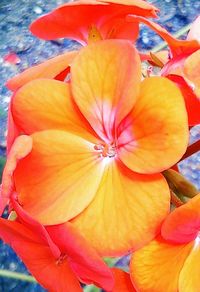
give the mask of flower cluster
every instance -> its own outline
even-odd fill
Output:
[[[30,29],[35,36],[48,40],[63,37],[78,41],[83,46],[78,50],[70,51],[28,69],[7,82],[8,88],[13,91],[8,114],[7,161],[2,178],[0,203],[1,215],[7,206],[10,214],[8,219],[0,218],[0,237],[14,249],[24,262],[29,270],[42,286],[53,292],[74,292],[82,291],[82,284],[94,284],[109,292],[147,292],[174,292],[199,291],[198,279],[200,251],[200,213],[199,209],[200,199],[197,190],[176,171],[171,169],[191,151],[188,145],[189,127],[200,123],[200,36],[198,31],[200,17],[194,22],[186,40],[178,40],[157,24],[147,18],[157,16],[158,9],[143,0],[80,0],[62,5],[50,13],[41,17],[31,24]],[[140,23],[144,23],[154,30],[168,43],[169,52],[150,53],[145,55],[136,49],[135,42],[138,36]],[[134,251],[130,265],[130,275],[121,270],[108,267],[103,260],[103,256],[122,256]],[[143,72],[141,66],[144,61],[162,69],[155,75]],[[195,197],[184,204],[185,197]],[[170,203],[175,207],[181,206],[170,212]]]

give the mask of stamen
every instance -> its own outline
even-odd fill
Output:
[[[116,146],[115,146],[112,144],[96,144],[94,147],[94,149],[100,153],[100,156],[112,158],[116,156],[117,152],[116,150]]]
[[[67,254],[61,254],[59,258],[57,259],[56,264],[56,265],[60,265],[65,261],[63,260],[67,259]]]
[[[89,29],[88,38],[88,43],[92,43],[97,41],[102,40],[102,37],[98,29],[95,25],[91,25]]]

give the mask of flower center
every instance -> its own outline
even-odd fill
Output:
[[[117,147],[113,144],[96,144],[94,147],[95,150],[99,152],[102,157],[107,157],[111,158],[115,157],[117,153],[116,148]]]

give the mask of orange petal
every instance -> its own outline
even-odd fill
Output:
[[[27,134],[31,134],[35,132],[50,129],[66,130],[79,135],[89,140],[95,141],[97,140],[90,132],[94,133],[89,124],[79,112],[73,102],[71,98],[69,84],[55,80],[39,79],[28,83],[18,90],[14,97],[13,97],[11,109],[15,124],[21,129],[21,131]]]
[[[186,60],[184,64],[183,70],[184,74],[192,83],[194,87],[194,91],[198,97],[200,103],[200,48],[199,50],[189,56]]]
[[[38,65],[32,67],[26,70],[22,73],[10,79],[7,83],[7,87],[11,90],[15,91],[28,82],[38,78],[48,78],[52,79],[54,78],[68,67],[70,66],[70,65],[77,53],[77,51],[70,51],[48,60]]]
[[[188,292],[192,291],[196,292],[199,291],[199,285],[200,265],[200,251],[199,238],[197,238],[196,242],[190,254],[187,258],[181,271],[179,279],[179,291],[182,292]]]
[[[94,199],[85,210],[72,220],[72,221],[85,238],[87,238],[94,248],[103,256],[118,256],[139,248],[156,236],[159,231],[161,223],[169,211],[169,190],[164,178],[160,175],[150,175],[146,176],[133,173],[127,168],[119,163],[112,161],[112,158],[106,158],[111,159],[108,163],[105,172]]]
[[[164,222],[162,228],[162,236],[167,240],[168,240],[179,243],[186,243],[191,241],[195,239],[200,229],[200,215],[199,211],[200,207],[200,194],[193,198],[184,205],[176,209],[171,213],[168,216]]]
[[[65,291],[82,292],[79,282],[75,275],[71,269],[67,260],[64,261],[60,264],[58,264],[58,259],[54,258],[48,246],[41,240],[40,235],[32,232],[31,229],[24,226],[16,222],[10,221],[0,218],[0,237],[13,248],[23,261],[29,270],[41,285],[49,291],[54,292],[67,292]]]
[[[198,16],[192,24],[192,25],[189,32],[187,36],[187,40],[197,40],[200,44],[200,33],[199,29],[200,25],[200,16]]]
[[[119,158],[131,169],[140,173],[156,173],[168,168],[176,163],[183,155],[187,147],[188,141],[188,133],[187,114],[185,108],[184,101],[180,91],[173,83],[165,78],[159,77],[151,77],[144,80],[141,85],[141,89],[139,97],[130,116],[123,121],[119,129],[119,136],[118,140],[119,146]]]
[[[115,283],[115,285],[112,291],[113,292],[136,292],[136,290],[134,288],[130,278],[130,274],[127,273],[122,270],[116,268],[112,268],[112,272],[114,273]]]
[[[82,49],[80,53],[74,61],[71,68],[72,90],[74,99],[83,114],[95,130],[105,142],[106,138],[109,142],[113,140],[114,130],[117,125],[132,108],[138,95],[141,75],[140,60],[139,56],[137,52],[130,42],[119,40],[117,41],[111,40],[96,42]]]
[[[33,141],[33,148],[31,153],[24,159],[20,161],[14,173],[15,184],[19,202],[28,213],[32,216],[44,224],[51,225],[65,222],[80,213],[90,202],[94,196],[101,180],[104,168],[104,163],[98,153],[93,150],[95,145],[75,135],[62,131],[51,130],[53,131],[46,131],[38,132],[32,135]]]
[[[65,37],[76,40],[83,44],[86,44],[88,40],[88,33],[89,29],[93,24],[102,33],[104,38],[108,35],[109,32],[115,29],[116,18],[125,18],[129,14],[134,14],[149,17],[156,17],[157,8],[152,5],[141,0],[114,1],[93,1],[87,0],[85,1],[77,1],[65,4],[38,19],[31,24],[30,29],[32,33],[41,38],[46,40],[59,38],[61,37]],[[107,27],[107,30],[101,31],[102,26]],[[134,33],[132,38],[130,34],[130,40],[134,40]],[[126,27],[124,27],[124,31],[126,34]]]
[[[17,138],[13,144],[13,145],[8,155],[6,164],[3,173],[2,177],[2,181],[1,192],[0,191],[1,196],[0,201],[1,199],[1,208],[0,213],[1,215],[3,211],[8,202],[11,195],[14,190],[13,172],[15,171],[17,164],[19,160],[25,157],[31,152],[32,148],[32,138],[28,136],[22,135]]]
[[[157,240],[152,241],[151,243],[133,254],[131,261],[130,268],[132,281],[137,291],[146,292],[177,292],[178,290],[179,275],[186,259],[190,252],[192,247],[192,243],[186,244],[174,245],[166,242],[158,236]]]
[[[136,21],[144,23],[147,25],[157,33],[158,33],[160,37],[161,37],[167,42],[169,46],[173,57],[179,56],[180,54],[185,53],[189,53],[187,54],[194,52],[198,49],[200,48],[200,44],[195,40],[180,40],[173,37],[166,29],[162,27],[158,24],[151,21],[145,18],[139,16],[129,15],[126,19],[127,21],[131,21],[135,22]]]

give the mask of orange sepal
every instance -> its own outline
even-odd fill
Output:
[[[180,272],[183,267],[184,263],[192,248],[193,243],[187,244],[181,244],[177,245],[168,243],[159,237],[148,245],[133,254],[131,261],[130,268],[130,272],[132,281],[137,291],[146,292],[177,292],[178,290],[179,276]]]
[[[168,186],[164,178],[160,174],[152,175],[139,175],[132,172],[118,161],[112,161],[112,158],[103,158],[108,160],[101,182],[94,198],[86,209],[71,221],[83,235],[102,256],[119,256],[140,248],[154,238],[158,234],[162,222],[169,212],[169,191]]]
[[[130,274],[122,270],[116,268],[112,268],[112,271],[114,275],[115,283],[114,287],[112,291],[113,292],[137,292],[134,288],[130,278]]]
[[[176,243],[186,243],[191,241],[195,239],[200,229],[200,215],[199,211],[200,207],[200,194],[199,194],[182,206],[176,209],[171,213],[168,216],[164,222],[162,226],[162,236],[167,240],[169,240]]]
[[[18,194],[18,199],[23,208],[43,224],[50,225],[62,223],[72,218],[81,212],[90,202],[93,198],[98,188],[103,174],[104,166],[103,158],[99,157],[99,153],[95,152],[93,144],[77,136],[64,131],[50,130],[46,131],[37,132],[31,136],[33,140],[33,148],[29,155],[20,161],[17,166],[14,173],[14,178],[16,190]]]
[[[142,82],[139,96],[133,110],[128,117],[124,119],[118,130],[119,156],[123,163],[124,163],[131,169],[139,173],[157,173],[169,168],[173,165],[182,157],[186,150],[188,143],[188,135],[189,135],[187,119],[187,113],[185,107],[184,100],[179,89],[172,82],[165,78],[161,77],[151,77],[146,79]]]
[[[141,76],[141,68],[139,55],[134,47],[129,41],[117,40],[106,40],[104,41],[96,42],[82,49],[77,57],[74,61],[71,68],[72,91],[73,97],[80,110],[100,137],[105,141],[109,142],[113,140],[115,129],[120,122],[131,110],[138,96]]]
[[[52,79],[54,78],[67,68],[68,68],[76,55],[77,55],[77,51],[70,51],[48,60],[38,65],[29,68],[20,74],[10,79],[7,83],[7,87],[11,90],[15,91],[28,82],[39,78],[48,78]]]

